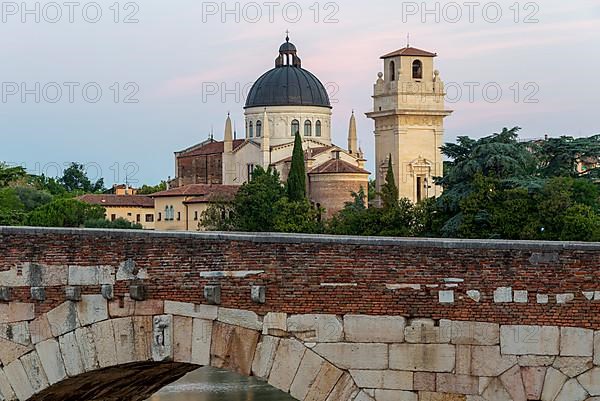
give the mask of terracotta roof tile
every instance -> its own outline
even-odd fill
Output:
[[[437,53],[432,53],[427,51],[415,48],[409,47],[405,47],[407,48],[400,49],[385,55],[380,58],[383,59],[400,56],[407,56],[428,57],[437,57]]]
[[[150,195],[154,198],[161,197],[176,197],[181,196],[193,198],[200,198],[207,202],[220,197],[228,198],[233,197],[239,189],[239,186],[217,185],[195,184],[175,188]],[[191,202],[190,198],[187,202]]]
[[[219,154],[224,152],[224,141],[215,141],[206,144],[203,146],[188,151],[184,151],[179,153],[178,157],[188,157],[206,155],[215,154]],[[233,148],[234,150],[241,146],[245,141],[245,139],[238,139],[233,141]]]
[[[154,201],[150,196],[136,195],[118,195],[104,194],[100,195],[92,194],[87,194],[77,198],[79,201],[90,204],[111,207],[131,207],[154,208]]]
[[[360,168],[345,161],[340,159],[332,159],[325,163],[312,169],[308,174],[326,174],[345,173],[349,173],[370,174],[367,170]]]

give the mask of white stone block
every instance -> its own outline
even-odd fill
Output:
[[[303,341],[320,343],[323,342],[338,342],[343,341],[344,333],[343,323],[341,319],[335,315],[315,314],[308,314],[304,315],[292,315],[288,317],[287,325],[288,331],[298,338]]]
[[[414,373],[406,371],[384,370],[352,370],[350,372],[357,386],[361,388],[374,388],[394,390],[413,390]]]
[[[600,396],[600,368],[595,368],[579,376],[577,379],[579,382],[591,396]]]
[[[118,364],[124,364],[136,362],[135,351],[135,338],[136,334],[134,331],[132,317],[124,318],[113,319],[112,322],[114,333],[116,355]],[[143,333],[139,334],[143,336]]]
[[[494,302],[497,303],[509,303],[513,302],[513,298],[512,287],[498,287],[494,292]]]
[[[96,266],[69,266],[68,273],[68,284],[74,286],[86,286],[99,285],[99,268]]]
[[[114,366],[118,364],[117,359],[113,326],[111,320],[107,320],[96,323],[91,326],[98,362],[100,368]]]
[[[296,399],[300,400],[304,400],[312,385],[315,381],[324,362],[324,359],[314,352],[308,349],[304,354],[304,355],[291,385],[289,393]]]
[[[280,340],[276,337],[268,336],[263,336],[260,343],[258,344],[253,361],[252,370],[253,375],[261,379],[267,379],[270,373]]]
[[[375,389],[375,399],[378,401],[418,401],[418,397],[416,393],[406,391],[398,390],[387,390]]]
[[[164,313],[167,314],[179,316],[189,317],[206,320],[217,320],[219,307],[212,305],[197,305],[192,303],[188,303],[169,301],[164,301]]]
[[[517,363],[517,357],[513,355],[502,355],[499,346],[472,346],[471,351],[472,358],[471,363],[471,374],[475,376],[495,377],[500,375],[512,367]]]
[[[49,382],[52,385],[60,382],[66,378],[67,374],[61,354],[59,344],[56,340],[50,339],[36,345],[36,349]]]
[[[173,359],[173,315],[162,315],[160,316],[154,316],[153,321],[153,331],[152,354],[153,361],[159,362],[170,361]]]
[[[370,342],[379,343],[400,343],[404,341],[404,333],[406,325],[406,318],[399,316],[375,316],[353,315],[345,315],[343,319],[345,336],[346,341],[364,343]]]
[[[450,290],[448,291],[439,291],[438,295],[439,301],[440,303],[445,304],[449,304],[454,303],[455,299],[454,295],[454,291]]]
[[[34,390],[32,386],[20,360],[17,359],[4,368],[4,371],[8,380],[11,384],[14,391],[19,400],[23,401],[27,400],[33,396]]]
[[[270,312],[264,317],[263,322],[263,328],[262,335],[284,336],[287,332],[287,313],[276,313]]]
[[[452,330],[451,327],[451,321],[442,319],[439,323],[439,326],[435,326],[435,322],[430,319],[412,319],[409,323],[405,330],[405,342],[420,344],[418,343],[450,343]]]
[[[471,322],[463,321],[452,321],[449,323],[451,328],[450,335],[452,344],[465,345],[498,345],[500,342],[500,328],[498,324],[492,323]]]
[[[279,344],[269,378],[268,383],[273,386],[285,392],[289,392],[291,386],[303,357],[307,349],[299,341],[291,339],[282,339]]]
[[[514,302],[517,303],[528,303],[528,291],[522,290],[517,290],[515,291],[514,292]]]
[[[218,313],[218,321],[228,324],[242,327],[254,330],[262,331],[262,322],[256,313],[249,311],[223,308],[219,308]]]
[[[38,393],[50,386],[49,385],[48,380],[43,368],[42,364],[37,352],[33,351],[26,355],[21,358],[22,365],[28,377],[32,387],[34,391],[34,393]]]
[[[456,355],[455,346],[447,344],[399,344],[390,346],[389,357],[389,364],[390,368],[396,370],[413,371],[436,372],[453,372],[455,365]]]
[[[370,369],[388,369],[388,344],[358,343],[320,343],[315,346],[313,350],[336,366],[341,369],[353,369],[357,370]]]
[[[575,296],[573,293],[568,293],[566,294],[557,294],[556,296],[556,300],[557,304],[565,304],[574,300]]]
[[[537,303],[540,304],[548,304],[549,302],[549,295],[545,294],[537,294],[536,299],[537,297]]]
[[[77,342],[80,352],[82,363],[85,371],[88,372],[96,370],[98,367],[98,360],[96,354],[96,348],[93,333],[91,327],[83,327],[76,329],[75,334]]]
[[[558,355],[560,346],[560,332],[558,327],[538,326],[510,326],[501,326],[501,348],[502,354],[515,355]]]
[[[213,320],[195,319],[193,320],[192,339],[192,363],[203,366],[210,365],[210,353],[212,340]]]
[[[0,368],[0,400],[2,397],[7,401],[16,401],[17,399],[8,378],[5,373],[3,369]]]
[[[59,337],[59,343],[62,357],[67,375],[73,377],[85,372],[85,371],[78,343],[75,332],[71,332]]]
[[[568,379],[568,377],[559,371],[553,368],[548,368],[545,378],[544,383],[541,400],[544,401],[554,401]]]
[[[107,300],[100,294],[98,295],[83,295],[81,301],[77,303],[78,316],[81,325],[86,326],[108,319],[108,305]]]
[[[596,366],[600,365],[600,331],[596,331],[594,335],[594,359],[593,361]]]
[[[467,292],[467,296],[471,299],[476,302],[480,302],[481,300],[481,292],[477,290],[470,290],[468,291]]]
[[[51,331],[54,337],[58,337],[79,327],[79,322],[77,316],[77,311],[76,304],[70,301],[67,301],[48,312],[47,316]]]
[[[560,345],[560,356],[574,356],[589,357],[593,356],[594,340],[594,331],[586,329],[562,327],[560,330],[561,334]]]
[[[588,394],[585,390],[579,383],[576,379],[571,379],[565,383],[563,388],[554,401],[583,401],[588,398]]]

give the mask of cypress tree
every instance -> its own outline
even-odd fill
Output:
[[[291,167],[287,182],[287,190],[289,201],[302,201],[307,199],[306,188],[306,173],[304,157],[304,152],[302,146],[302,141],[299,133],[297,132],[295,136],[295,140],[291,165]]]
[[[395,207],[398,206],[399,200],[399,193],[398,188],[396,185],[395,178],[393,170],[392,158],[390,153],[387,172],[385,180],[385,184],[382,186],[380,194],[384,209],[385,208]]]

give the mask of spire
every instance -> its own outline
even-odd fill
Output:
[[[357,133],[356,120],[355,115],[353,110],[352,113],[350,120],[348,138],[348,149],[349,153],[354,154],[352,155],[357,154],[358,150],[358,142]]]
[[[224,139],[224,151],[227,152],[232,152],[233,150],[233,137],[232,122],[229,113],[228,114],[225,126]]]

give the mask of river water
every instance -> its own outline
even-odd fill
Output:
[[[148,401],[294,401],[290,396],[254,378],[249,378],[228,372],[207,367],[193,372],[176,382],[164,388],[158,393],[151,397]]]

